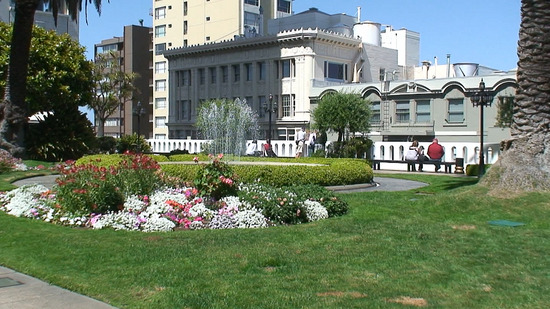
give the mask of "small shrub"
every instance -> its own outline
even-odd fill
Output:
[[[208,196],[217,201],[223,197],[235,195],[237,191],[236,176],[233,172],[232,168],[226,163],[222,162],[223,154],[221,154],[216,157],[209,155],[212,161],[211,163],[202,165],[200,168],[194,181],[194,185],[201,194],[203,196]],[[194,161],[198,162],[198,156]]]
[[[94,162],[78,164],[71,162],[59,165],[57,168],[61,175],[57,180],[57,197],[61,207],[74,214],[106,213],[110,211],[119,211],[123,205],[125,197],[132,194],[139,195],[149,194],[162,185],[162,175],[158,172],[159,168],[158,163],[149,157],[144,155],[127,154],[122,156],[106,156],[118,159],[110,161],[118,163],[101,166],[99,158]]]
[[[123,136],[118,140],[116,148],[118,153],[123,153],[127,152],[136,153],[140,153],[144,152],[146,153],[151,151],[150,145],[147,142],[143,136],[140,136],[135,133],[131,135],[127,135]]]
[[[104,136],[102,137],[98,137],[97,140],[97,145],[98,149],[97,149],[99,153],[107,153],[107,154],[111,153],[115,153],[116,149],[117,141],[114,137],[110,136]]]

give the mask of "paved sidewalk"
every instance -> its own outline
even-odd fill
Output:
[[[0,266],[0,309],[29,309],[33,308],[54,309],[109,309],[116,308],[107,304],[56,286],[51,285],[45,282]]]

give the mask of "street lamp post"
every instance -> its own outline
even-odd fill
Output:
[[[480,138],[479,161],[479,165],[478,176],[480,179],[483,175],[485,170],[485,164],[483,140],[484,112],[484,107],[491,106],[493,100],[493,96],[489,92],[485,90],[485,84],[482,78],[479,87],[479,91],[473,94],[470,99],[474,107],[478,107],[479,105],[480,111]]]
[[[141,116],[145,114],[145,110],[142,106],[141,102],[139,100],[136,107],[133,111],[133,113],[136,117],[137,115],[137,132],[138,136],[140,136],[141,118]]]
[[[277,102],[273,102],[273,96],[271,93],[269,96],[269,103],[265,102],[264,102],[263,106],[265,111],[269,113],[269,117],[268,130],[267,139],[271,141],[272,125],[272,113],[276,113],[277,111]]]

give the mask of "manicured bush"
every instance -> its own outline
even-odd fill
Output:
[[[260,163],[257,165],[239,164],[231,165],[240,182],[249,183],[258,182],[275,186],[282,186],[308,184],[315,184],[324,186],[363,183],[367,183],[373,180],[373,172],[366,160],[351,159],[304,158],[304,160],[288,159],[281,158],[273,160],[266,160],[267,161],[291,162],[296,163],[304,162],[322,164],[318,166],[304,165],[269,165]],[[192,181],[197,172],[196,166],[187,164],[169,165],[162,165],[162,169],[167,175],[179,177],[186,181]]]
[[[366,160],[356,159],[316,158],[269,158],[241,157],[239,161],[257,161],[259,165],[239,164],[230,164],[239,181],[246,183],[253,183],[258,182],[275,186],[281,186],[315,184],[323,186],[365,183],[371,182],[373,178],[373,171]],[[161,169],[166,175],[179,178],[185,182],[194,182],[200,166],[192,162],[195,157],[202,161],[209,161],[208,155],[174,155],[165,160],[164,156],[155,155],[151,157],[161,162],[168,160],[172,162],[188,162],[184,164],[162,164]],[[77,165],[97,161],[97,165],[106,167],[119,164],[121,160],[120,155],[93,155],[81,158],[77,161]],[[311,165],[290,165],[264,164],[261,162],[303,163],[320,164],[315,166]]]

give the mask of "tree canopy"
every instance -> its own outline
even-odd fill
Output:
[[[98,136],[101,137],[104,135],[104,127],[106,119],[116,111],[118,107],[123,105],[125,100],[130,99],[137,89],[134,85],[134,81],[138,77],[136,73],[125,73],[120,66],[119,59],[114,53],[106,53],[97,55],[93,69],[93,79],[95,86],[95,95],[88,106],[95,112],[95,116],[98,121]]]
[[[68,12],[75,20],[78,13],[82,8],[82,2],[84,2],[86,11],[88,5],[92,0],[61,0],[57,1],[51,0],[15,0],[15,13],[13,25],[13,30],[10,41],[10,47],[9,66],[7,76],[7,84],[4,92],[4,96],[0,105],[0,147],[6,149],[13,155],[20,158],[26,156],[25,149],[25,136],[27,125],[26,115],[28,107],[26,101],[28,67],[30,55],[32,32],[36,10],[41,2],[48,2],[52,10],[53,16],[57,24],[57,16],[59,7],[64,2],[67,6]],[[102,0],[93,0],[93,2],[98,12],[100,12]]]
[[[42,28],[34,26],[30,49],[28,84],[25,99],[25,119],[37,113],[42,113],[43,117],[26,132],[25,136],[27,149],[31,158],[51,160],[73,159],[87,152],[93,141],[93,131],[90,123],[78,109],[79,106],[85,106],[89,104],[92,97],[93,84],[92,75],[92,63],[85,58],[85,49],[67,35],[58,35],[53,31],[47,31]],[[0,94],[4,96],[10,49],[10,40],[12,28],[6,24],[0,22]]]
[[[358,94],[352,93],[341,93],[330,93],[323,96],[319,102],[318,107],[312,111],[312,116],[315,123],[314,126],[323,132],[327,132],[332,131],[338,134],[338,143],[346,139],[346,132],[351,134],[361,132],[365,133],[369,131],[370,125],[371,109],[369,103]]]

